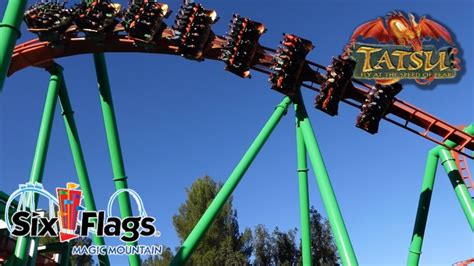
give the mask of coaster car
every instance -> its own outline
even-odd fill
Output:
[[[178,52],[183,56],[189,59],[199,60],[199,61],[203,60],[203,52],[209,42],[211,35],[211,25],[218,21],[217,13],[213,10],[205,10],[200,4],[194,3],[185,3],[178,12],[173,29],[174,33],[173,39],[177,42]]]
[[[155,35],[160,35],[166,25],[163,21],[163,19],[169,16],[170,12],[168,5],[151,0],[138,1],[132,0],[124,13],[122,24],[130,37],[132,37],[146,43],[150,42],[154,39]]]
[[[284,38],[273,59],[273,66],[270,68],[274,71],[270,75],[269,81],[271,82],[273,89],[282,93],[294,99],[296,98],[298,90],[301,84],[300,77],[303,68],[306,62],[306,56],[314,47],[311,42],[291,34],[284,34]]]
[[[38,2],[27,9],[24,15],[24,20],[30,32],[37,34],[42,41],[50,41],[59,40],[65,32],[69,31],[72,26],[72,10],[65,7],[65,3],[53,2]]]
[[[254,58],[260,46],[258,42],[260,37],[266,30],[263,24],[251,20],[240,16],[238,14],[234,14],[226,36],[226,43],[222,49],[222,53],[219,59],[223,60],[226,65],[225,69],[243,78],[250,78],[250,68],[253,64]]]
[[[327,71],[326,81],[323,83],[321,85],[320,93],[315,100],[315,108],[316,108],[332,116],[337,115],[338,113],[338,105],[344,95],[347,88],[351,83],[352,74],[355,67],[355,61],[349,58],[344,58],[340,56],[337,58],[333,58],[332,64],[328,66]]]
[[[121,5],[117,3],[113,3],[108,0],[94,0],[89,2],[82,2],[77,5],[74,10],[74,22],[79,29],[87,33],[98,33],[104,31],[113,31],[114,27],[119,23],[117,18],[120,13],[121,9]]]
[[[356,120],[356,127],[360,128],[372,134],[374,134],[378,132],[379,125],[380,121],[385,115],[388,110],[392,104],[394,100],[394,98],[403,88],[401,84],[397,83],[390,85],[383,85],[376,83],[375,88],[368,93],[364,103],[361,108],[361,111]]]

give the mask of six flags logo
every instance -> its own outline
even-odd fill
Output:
[[[57,214],[59,218],[59,225],[60,231],[59,236],[60,242],[67,241],[79,237],[79,235],[75,233],[77,228],[77,223],[79,210],[81,210],[80,204],[82,199],[82,191],[77,189],[79,186],[73,183],[68,183],[66,189],[62,188],[56,188],[57,197],[59,202],[59,210]]]
[[[154,227],[155,218],[146,215],[141,199],[135,191],[129,189],[115,192],[109,200],[107,218],[104,211],[85,211],[81,205],[82,195],[82,191],[78,189],[79,185],[72,183],[68,183],[66,188],[56,188],[57,198],[56,198],[43,189],[42,185],[37,183],[34,184],[28,183],[24,185],[20,185],[20,189],[12,193],[6,207],[8,208],[15,197],[19,195],[23,197],[25,192],[32,200],[34,193],[45,196],[54,202],[58,206],[57,217],[46,217],[36,210],[31,212],[24,209],[18,210],[9,219],[9,213],[5,211],[5,220],[12,235],[18,237],[42,237],[46,236],[59,237],[60,242],[65,242],[80,237],[87,237],[89,230],[99,236],[118,237],[125,242],[135,242],[142,236],[146,237],[153,236],[159,236],[160,232]],[[132,195],[138,203],[139,207],[140,216],[131,216],[122,219],[111,215],[111,209],[114,199],[122,192],[126,192]]]
[[[419,84],[425,85],[429,84],[435,79],[450,79],[456,77],[456,72],[460,70],[460,59],[456,57],[459,51],[455,46],[453,39],[447,29],[436,21],[423,17],[416,21],[414,14],[409,14],[407,19],[403,13],[399,12],[387,13],[386,19],[380,18],[367,22],[356,28],[345,51],[344,56],[349,56],[356,61],[356,66],[353,74],[355,78],[368,79],[375,79],[378,83],[387,85],[392,84],[402,79],[414,79]],[[358,38],[375,40],[375,43],[368,43],[356,42]],[[439,46],[440,41],[446,42],[448,46]],[[425,41],[432,44],[423,45]]]

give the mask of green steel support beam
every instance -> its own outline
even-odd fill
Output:
[[[441,162],[446,172],[450,179],[452,185],[454,189],[459,202],[460,203],[472,231],[474,232],[474,203],[464,182],[457,167],[455,160],[449,150],[445,149],[441,149],[439,154]]]
[[[100,98],[105,128],[114,177],[115,189],[118,190],[128,188],[127,179],[125,172],[121,148],[113,103],[107,69],[105,57],[103,53],[94,53],[94,59],[97,78],[99,86]],[[118,194],[118,201],[122,219],[133,215],[129,195],[125,193]],[[129,255],[129,263],[133,266],[137,266],[141,264],[140,255]],[[136,242],[126,244],[136,246],[138,242]]]
[[[60,255],[60,259],[59,264],[61,266],[69,266],[70,264],[70,256],[72,249],[72,247],[71,242],[67,242],[63,250]]]
[[[297,107],[296,113],[303,135],[306,148],[316,176],[316,180],[320,191],[321,196],[331,227],[339,254],[343,265],[347,266],[358,265],[357,259],[350,240],[341,212],[334,192],[324,163],[320,150],[309,119],[301,97]]]
[[[431,198],[433,191],[437,167],[440,155],[448,150],[443,146],[440,145],[429,151],[419,200],[415,223],[410,246],[407,264],[409,266],[416,266],[419,264],[427,221]],[[458,186],[459,180],[455,173],[450,176],[451,181],[465,213],[468,218],[468,221],[473,212],[468,210],[470,205],[472,210],[472,205],[469,204],[469,198],[465,198],[466,189],[465,191],[462,186]],[[474,134],[474,123],[463,129],[463,131],[472,135]],[[445,168],[453,166],[451,165],[449,156],[444,155],[444,164],[446,164]],[[448,140],[444,144],[452,148],[458,145],[457,144]],[[470,221],[471,229],[473,224]],[[459,175],[458,171],[455,172]]]
[[[0,24],[0,93],[1,93],[9,66],[13,50],[17,39],[21,37],[20,27],[23,17],[24,12],[26,8],[27,0],[9,0],[7,4],[2,22]]]
[[[196,247],[198,246],[199,242],[204,236],[206,232],[212,224],[213,221],[235,189],[243,176],[251,164],[278,123],[286,112],[291,101],[287,96],[276,108],[272,115],[233,171],[214,199],[200,219],[186,239],[172,261],[170,265],[184,265],[189,258]]]
[[[28,258],[27,264],[28,266],[32,266],[36,265],[36,261],[38,253],[37,251],[39,244],[39,238],[30,238],[30,245],[32,245],[34,251],[31,257],[30,255]]]
[[[59,92],[59,99],[66,130],[78,178],[84,198],[85,207],[89,211],[95,211],[97,210],[87,169],[83,153],[77,128],[74,117],[74,113],[70,101],[65,80],[61,71],[59,74],[61,78],[61,82]],[[99,265],[110,265],[108,255],[98,255]],[[93,234],[92,238],[95,244],[101,246],[106,244],[103,238]]]
[[[44,169],[49,143],[57,99],[60,82],[60,77],[57,73],[57,69],[51,69],[51,75],[46,99],[39,133],[32,167],[30,175],[30,182],[42,182]],[[28,261],[29,246],[30,242],[28,238],[21,237],[17,239],[15,250],[13,257],[13,265],[25,265]],[[34,201],[36,206],[38,199],[38,195],[35,195]]]
[[[417,211],[415,223],[412,236],[407,265],[412,266],[418,265],[419,263],[422,247],[426,225],[430,206],[431,198],[433,191],[437,168],[438,164],[438,160],[437,149],[435,148],[428,153],[424,176]]]
[[[306,149],[303,137],[303,134],[300,126],[300,122],[296,118],[296,132],[297,154],[298,168],[297,168],[299,184],[299,193],[300,213],[301,227],[302,249],[302,258],[303,266],[312,266],[311,238],[310,217],[309,200],[308,177],[307,158]],[[296,103],[294,106],[296,112],[298,107]]]

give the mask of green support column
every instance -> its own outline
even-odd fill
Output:
[[[412,235],[407,264],[409,266],[415,266],[419,264],[424,236],[431,199],[433,191],[436,172],[440,155],[443,150],[447,152],[446,148],[440,145],[429,151],[422,185],[413,233]],[[465,200],[466,192],[462,187],[457,188],[459,193],[456,190],[459,179],[454,176],[450,176],[451,182],[452,182],[459,199],[467,217],[469,217],[469,201]],[[463,131],[471,135],[474,135],[474,123],[463,129]],[[452,168],[453,164],[448,162],[450,160],[449,156],[444,156],[446,167]],[[451,148],[457,146],[457,144],[449,140],[444,143]]]
[[[49,143],[57,99],[60,81],[60,77],[52,70],[47,94],[39,133],[29,181],[42,183],[44,169]],[[13,261],[14,265],[26,265],[28,260],[29,246],[30,242],[28,238],[21,237],[17,239]],[[34,201],[36,206],[38,199],[38,195],[35,195]]]
[[[198,246],[199,242],[204,236],[206,232],[219,212],[233,192],[247,170],[282,117],[286,112],[291,101],[287,96],[277,107],[272,115],[233,171],[214,199],[200,219],[186,239],[172,261],[170,265],[184,265],[191,255],[194,249]]]
[[[74,113],[69,98],[65,81],[61,70],[60,72],[61,84],[59,91],[59,98],[66,130],[69,141],[72,154],[79,182],[84,198],[85,207],[89,211],[95,211],[97,210],[87,169],[82,149],[76,124],[74,118]],[[108,255],[99,255],[98,258],[100,265],[110,265]],[[104,239],[93,234],[92,239],[96,245],[105,245]]]
[[[307,158],[306,149],[301,128],[298,119],[296,119],[296,132],[297,154],[298,167],[297,172],[298,172],[299,188],[300,217],[301,223],[302,252],[302,258],[303,266],[312,266],[311,238],[310,217],[309,200],[308,177]],[[297,104],[294,104],[295,111],[298,109]]]
[[[474,232],[474,203],[460,174],[454,159],[451,153],[446,149],[441,149],[439,154],[441,162],[446,172],[450,179],[452,185],[454,189],[459,202],[462,208],[467,219],[472,231]]]
[[[27,266],[32,266],[36,265],[36,261],[38,253],[39,252],[35,252],[32,254],[33,255],[28,257]],[[39,238],[33,239],[35,238],[30,238],[30,245],[32,246],[33,250],[37,250],[39,245]]]
[[[72,250],[72,246],[70,242],[67,242],[63,250],[60,254],[60,258],[59,265],[62,266],[69,266],[70,264],[70,255]]]
[[[431,198],[433,191],[436,173],[438,162],[437,147],[428,153],[424,176],[418,205],[415,223],[412,236],[407,265],[410,266],[415,266],[419,264],[422,247],[426,225],[430,206]]]
[[[321,153],[305,108],[302,100],[300,100],[296,113],[303,135],[306,148],[315,173],[321,196],[331,227],[339,254],[343,265],[347,266],[358,265],[357,259],[352,246],[343,218],[326,169]]]
[[[123,159],[114,109],[107,69],[104,53],[95,53],[94,58],[97,78],[99,86],[101,107],[102,107],[103,116],[107,139],[114,177],[115,189],[118,190],[128,188],[127,182],[127,178],[124,167]],[[125,193],[118,194],[118,201],[122,219],[133,215],[132,212],[129,195]],[[141,264],[140,255],[129,255],[129,263],[133,266],[137,266]],[[127,243],[127,244],[136,246],[138,242]]]
[[[12,0],[8,1],[4,0],[8,3],[7,4],[2,22],[0,24],[0,93],[1,93],[4,83],[9,66],[13,50],[17,39],[21,37],[20,28],[21,22],[23,18],[23,14],[26,8],[27,0]]]

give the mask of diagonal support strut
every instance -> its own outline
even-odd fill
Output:
[[[60,84],[60,77],[57,73],[57,69],[51,69],[51,75],[46,98],[39,132],[29,181],[33,183],[36,182],[40,183],[42,182],[44,170],[53,122]],[[30,238],[23,237],[19,237],[16,242],[15,251],[12,257],[9,261],[10,266],[11,265],[19,266],[26,265],[30,259],[28,255],[31,243]],[[35,194],[33,202],[36,207],[38,200],[38,194]]]
[[[333,189],[315,136],[303,102],[300,94],[298,105],[296,111],[297,120],[300,126],[307,151],[314,170],[321,197],[329,220],[332,232],[334,236],[337,248],[343,265],[358,265],[357,259],[350,240],[341,212]]]
[[[207,209],[180,248],[170,265],[184,265],[207,231],[215,218],[235,189],[249,167],[278,123],[286,112],[291,102],[291,101],[287,96],[277,107],[270,118],[242,158]]]
[[[115,188],[117,190],[128,188],[127,179],[124,166],[116,119],[108,75],[105,57],[103,53],[94,53],[94,60],[97,78],[99,86],[100,98],[107,140],[114,178]],[[118,200],[120,211],[122,218],[133,216],[129,195],[124,193],[118,194]],[[132,254],[128,256],[130,265],[135,266],[141,265],[141,260],[139,254]],[[130,242],[126,244],[136,246],[137,242]]]
[[[297,167],[299,187],[299,195],[300,215],[301,225],[302,259],[303,266],[311,266],[312,264],[311,239],[310,212],[308,181],[307,154],[305,144],[301,127],[300,122],[298,118],[296,118],[296,134],[297,156]],[[294,104],[295,112],[298,108],[298,104]]]
[[[69,97],[65,80],[61,70],[58,75],[60,76],[60,86],[58,94],[63,117],[66,130],[78,178],[81,189],[84,196],[84,200],[85,206],[88,211],[95,211],[97,210],[87,169],[81,145],[79,135],[74,117],[74,114]],[[103,255],[98,255],[98,259],[101,266],[106,265],[111,265],[107,254]],[[105,245],[104,237],[100,237],[95,234],[92,234],[92,238],[95,244],[101,246]]]

